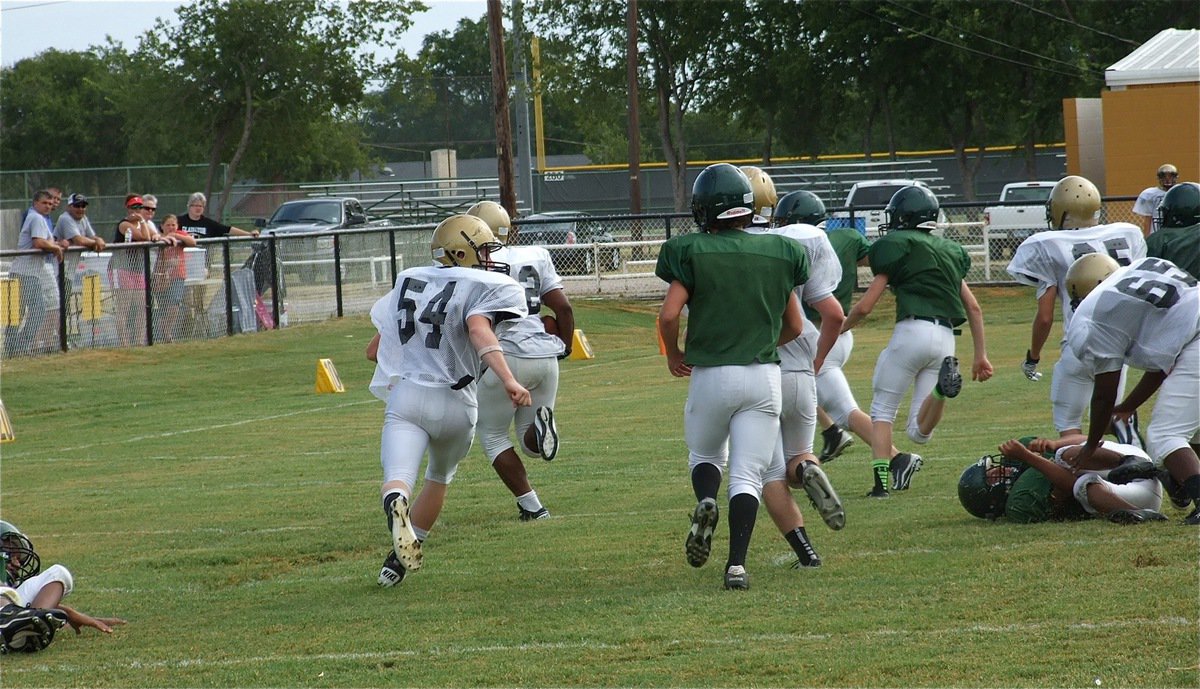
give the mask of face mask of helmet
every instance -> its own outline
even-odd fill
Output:
[[[1010,488],[1026,465],[1010,462],[1003,457],[986,455],[970,466],[962,473],[958,485],[958,493],[960,502],[967,511],[974,516],[985,519],[994,520],[1004,515],[1005,505]]]
[[[485,221],[475,216],[460,214],[446,219],[436,228],[431,244],[431,253],[434,260],[445,266],[472,267],[502,273],[508,273],[509,264],[491,260],[491,254],[502,249],[503,245],[498,242]]]
[[[40,572],[40,559],[35,551],[31,542],[27,537],[14,529],[3,533],[0,537],[0,548],[3,554],[3,562],[5,569],[5,576],[9,586],[17,587],[26,580]]]

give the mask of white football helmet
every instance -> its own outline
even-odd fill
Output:
[[[511,238],[515,239],[515,233],[511,233],[512,223],[510,215],[506,209],[498,203],[493,201],[484,200],[476,203],[468,209],[467,214],[484,220],[488,225],[494,235],[501,243],[508,244]]]
[[[508,272],[508,265],[490,260],[490,253],[500,249],[504,246],[498,242],[485,221],[472,215],[458,214],[450,217],[440,223],[435,230],[431,243],[431,253],[434,260],[446,266],[456,266],[480,268],[497,272]]]
[[[1046,205],[1048,226],[1051,230],[1076,229],[1095,225],[1101,205],[1101,196],[1092,182],[1081,176],[1067,176],[1058,182],[1053,188]]]
[[[1068,295],[1073,309],[1097,286],[1120,267],[1117,261],[1106,254],[1092,253],[1085,255],[1074,261],[1067,271],[1066,282]]]

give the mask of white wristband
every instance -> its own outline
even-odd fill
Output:
[[[491,345],[483,348],[478,351],[478,354],[481,359],[487,354],[493,352],[502,351],[501,345]]]

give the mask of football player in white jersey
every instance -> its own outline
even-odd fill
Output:
[[[510,371],[493,328],[501,321],[527,316],[525,292],[507,273],[507,268],[489,259],[492,252],[502,248],[484,221],[469,215],[454,215],[439,224],[430,243],[434,264],[406,269],[398,275],[394,289],[374,304],[370,316],[379,333],[368,348],[368,357],[378,362],[370,391],[387,402],[381,444],[383,505],[394,545],[377,579],[380,586],[393,586],[422,565],[421,545],[437,519],[458,464],[472,446],[477,416],[476,383],[486,370],[498,378],[513,406],[530,406],[531,396]],[[410,499],[425,452],[429,455],[422,489],[410,506]]]
[[[1110,256],[1123,266],[1146,256],[1146,243],[1139,228],[1129,223],[1095,224],[1101,205],[1100,193],[1089,180],[1078,176],[1067,176],[1056,184],[1047,203],[1047,220],[1052,230],[1031,235],[1017,248],[1007,270],[1019,283],[1037,287],[1037,309],[1032,325],[1031,343],[1022,367],[1025,376],[1032,381],[1040,380],[1042,374],[1036,370],[1053,325],[1056,299],[1061,301],[1064,338],[1060,343],[1061,355],[1053,370],[1050,394],[1054,427],[1061,437],[1081,433],[1084,411],[1092,392],[1092,378],[1065,345],[1065,333],[1073,317],[1073,308],[1065,293],[1067,272],[1074,261],[1085,254],[1098,253]],[[1120,422],[1116,429],[1118,439],[1124,443],[1141,445],[1133,422]]]
[[[845,519],[841,503],[820,466],[813,449],[816,428],[817,392],[816,376],[829,353],[838,340],[845,315],[834,293],[843,276],[841,264],[825,232],[810,224],[782,222],[770,232],[793,239],[803,246],[810,260],[810,279],[796,290],[801,302],[820,316],[820,327],[816,326],[806,316],[802,335],[779,348],[784,395],[781,417],[782,452],[786,462],[787,481],[793,488],[802,486],[828,526],[836,530],[844,527]]]
[[[493,468],[517,500],[519,520],[526,521],[548,518],[550,514],[531,485],[524,465],[509,435],[510,426],[514,426],[523,452],[530,457],[540,456],[547,461],[553,460],[558,451],[559,441],[554,412],[559,380],[558,360],[569,353],[569,339],[574,330],[573,310],[548,251],[541,246],[506,246],[492,254],[492,258],[508,266],[508,273],[524,289],[528,312],[527,317],[504,321],[497,326],[496,333],[510,368],[517,379],[532,395],[532,406],[514,408],[498,378],[491,372],[484,374],[479,384],[480,409],[476,433]],[[467,213],[485,221],[498,239],[506,244],[515,240],[516,233],[507,210],[495,201],[481,201],[471,207]],[[551,309],[562,336],[548,334],[541,317],[543,305]]]
[[[1087,441],[1076,459],[1076,465],[1085,465],[1113,417],[1126,417],[1157,392],[1157,396],[1147,431],[1149,452],[1154,461],[1169,472],[1171,499],[1181,508],[1191,503],[1193,510],[1185,519],[1185,524],[1200,525],[1200,459],[1196,458],[1200,441],[1200,288],[1195,278],[1164,258],[1147,257],[1123,269],[1102,253],[1080,257],[1067,273],[1068,296],[1078,304],[1066,336],[1067,344],[1084,369],[1094,376]],[[1126,399],[1116,405],[1121,369],[1124,363],[1147,372]]]

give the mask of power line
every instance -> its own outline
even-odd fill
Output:
[[[29,9],[54,5],[59,4],[66,4],[68,0],[57,0],[55,1],[44,2],[12,7],[12,6],[0,8],[0,12],[6,12],[16,10]]]
[[[900,24],[886,18],[862,9],[853,4],[849,5],[857,12],[892,25],[902,30],[957,49],[988,58],[1021,66],[1074,78],[1079,77],[1079,71],[1070,73],[1048,67],[1026,63],[1016,60],[996,55],[951,42],[929,34]]]
[[[1062,22],[1108,37],[1112,38],[1136,47],[1141,45],[1139,42],[1121,37],[1098,29],[1081,24],[1071,19],[1058,16],[1050,12],[1034,6],[1028,5],[1018,0],[1009,0],[1009,2]]]
[[[1075,70],[1079,69],[1078,65],[1051,57],[1039,54],[1019,47],[954,25],[949,20],[937,18],[918,11],[895,0],[886,0],[887,3],[915,14],[921,17],[935,21],[939,21],[951,29],[958,32],[971,35],[983,40],[1014,51],[1025,54],[1038,59],[1060,64]],[[1026,66],[1035,67],[1031,64]]]

